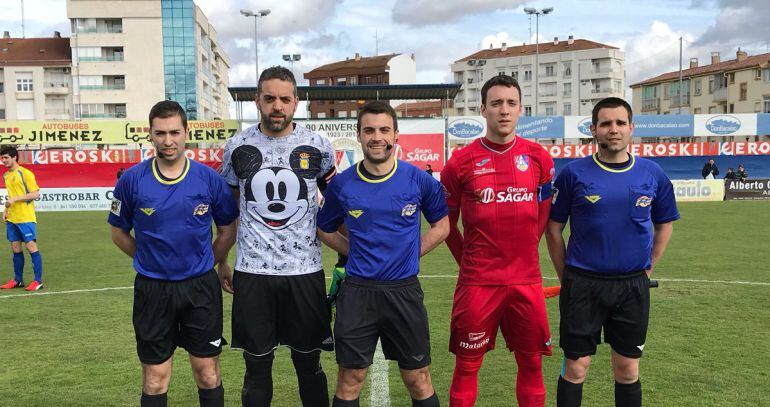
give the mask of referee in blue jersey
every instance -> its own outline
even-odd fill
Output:
[[[329,246],[347,257],[346,276],[336,299],[337,310],[335,323],[336,357],[339,367],[338,382],[332,406],[358,406],[359,395],[379,338],[386,359],[397,361],[414,406],[439,406],[439,401],[433,388],[428,367],[430,363],[430,342],[427,315],[423,302],[424,295],[417,278],[420,257],[431,251],[445,239],[449,231],[447,204],[440,183],[421,169],[395,158],[393,149],[398,137],[397,117],[393,108],[385,102],[369,102],[358,113],[358,138],[364,154],[364,159],[333,179],[329,185],[317,222],[319,236]],[[421,236],[421,212],[430,225],[430,229]],[[337,230],[344,224],[348,231],[349,241]]]
[[[227,254],[235,239],[238,210],[229,188],[223,179],[211,168],[186,158],[184,154],[188,131],[186,114],[180,105],[172,101],[161,101],[153,107],[149,116],[151,141],[155,147],[156,157],[133,166],[117,182],[108,220],[113,242],[132,259],[136,274],[134,289],[133,320],[143,380],[141,406],[166,406],[168,388],[172,372],[172,357],[176,347],[180,346],[187,350],[198,390],[200,406],[224,406],[224,399],[218,357],[226,342],[222,336],[222,286],[230,292],[233,284],[226,278],[220,279],[213,266],[218,265],[222,276],[230,276]],[[217,235],[212,245],[211,221],[216,224]]]
[[[631,106],[621,98],[602,99],[593,109],[591,131],[599,150],[592,156],[572,161],[563,168],[554,181],[554,198],[546,234],[549,252],[562,285],[560,300],[560,346],[564,353],[564,366],[557,386],[557,407],[581,406],[582,386],[604,329],[604,339],[612,348],[611,357],[615,381],[615,405],[626,407],[642,406],[642,393],[639,378],[639,360],[645,345],[649,315],[649,279],[655,265],[661,258],[672,234],[673,224],[679,217],[671,181],[656,163],[630,155],[627,150],[634,129]],[[565,246],[563,231],[568,220],[570,224],[569,244]]]

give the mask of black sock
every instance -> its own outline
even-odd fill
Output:
[[[560,375],[558,380],[557,391],[557,407],[580,407],[582,400],[582,393],[583,383],[578,384],[572,383],[566,380]]]
[[[615,407],[642,407],[642,389],[640,379],[635,382],[628,384],[622,384],[615,381]]]
[[[354,400],[344,400],[340,399],[335,395],[332,402],[332,407],[359,407],[359,399],[357,398]]]
[[[440,405],[439,400],[436,393],[431,396],[422,400],[417,400],[412,397],[412,407],[439,407]]]
[[[243,356],[245,361],[246,368],[241,398],[243,406],[254,407],[270,407],[273,394],[272,366],[274,357],[273,353],[266,355],[257,357],[244,352]]]
[[[165,393],[154,395],[149,395],[142,392],[140,403],[140,407],[167,407],[167,393]]]
[[[224,389],[221,383],[218,387],[210,389],[198,389],[199,397],[199,402],[201,407],[224,407]]]
[[[303,406],[311,406],[315,407],[328,406],[329,397],[326,376],[321,366],[320,361],[320,351],[315,351],[308,353],[303,353],[292,350],[291,355],[292,361],[295,368],[298,380],[299,393]]]

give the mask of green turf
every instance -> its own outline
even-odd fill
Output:
[[[770,406],[770,322],[770,286],[664,280],[668,279],[721,280],[770,283],[770,203],[762,202],[680,203],[682,218],[677,224],[667,253],[656,269],[655,278],[661,279],[661,286],[653,291],[650,332],[641,366],[646,406]],[[131,324],[132,291],[126,288],[108,291],[6,298],[24,293],[18,290],[0,292],[0,341],[4,361],[0,362],[0,406],[115,406],[138,405],[141,379]],[[39,213],[39,243],[44,260],[46,292],[132,286],[134,276],[129,259],[111,244],[104,213]],[[454,358],[447,352],[449,318],[455,279],[448,277],[422,279],[430,319],[433,360],[431,367],[434,383],[443,404],[447,405]],[[480,379],[478,406],[515,406],[513,358],[498,339],[498,349],[487,355]],[[608,347],[603,344],[594,360],[584,391],[584,406],[613,406],[613,390]],[[275,364],[274,406],[299,406],[295,378],[287,350],[279,350]],[[169,400],[171,406],[197,406],[197,395],[184,351],[177,352]],[[221,360],[228,406],[239,405],[243,366],[239,352],[225,350]],[[457,269],[446,247],[442,245],[422,261],[422,275],[454,275]],[[557,347],[552,356],[543,363],[550,406],[554,403],[555,385],[562,361]],[[391,406],[411,405],[394,364],[390,365]],[[548,301],[554,343],[558,343],[558,302],[554,298]],[[337,380],[333,354],[325,354],[323,360],[331,390]],[[547,285],[555,284],[553,269],[542,244],[541,261]],[[11,276],[11,258],[9,249],[0,258],[0,278],[3,282]],[[226,334],[229,338],[230,296],[225,297]],[[369,405],[368,383],[362,396],[362,405]],[[26,281],[31,280],[31,265],[27,256]],[[334,259],[326,252],[325,260],[328,267]]]

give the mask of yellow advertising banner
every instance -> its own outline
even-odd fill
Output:
[[[110,144],[149,143],[149,127],[146,121],[0,121],[0,144],[65,144],[69,145],[80,144]],[[211,121],[188,121],[189,132],[188,143],[208,142],[212,143],[224,142],[239,131],[239,123],[235,120],[215,120]]]

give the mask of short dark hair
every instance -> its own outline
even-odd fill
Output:
[[[294,90],[294,95],[297,96],[297,84],[294,76],[292,72],[288,69],[284,67],[280,66],[272,66],[272,67],[265,69],[261,74],[258,81],[257,88],[257,95],[261,94],[262,90],[262,85],[265,81],[274,79],[278,79],[292,83]]]
[[[362,118],[365,114],[381,114],[385,113],[391,116],[393,121],[394,131],[398,131],[397,115],[395,111],[391,105],[385,102],[381,101],[370,101],[365,104],[357,113],[357,130],[359,133],[361,129],[360,129]]]
[[[509,75],[501,74],[492,77],[482,86],[481,93],[481,99],[482,105],[486,104],[488,90],[494,86],[504,86],[509,88],[513,87],[517,89],[519,96],[519,102],[521,103],[522,94],[520,85],[516,79]]]
[[[149,123],[151,128],[155,118],[167,118],[176,116],[180,116],[184,128],[188,127],[187,117],[186,113],[180,104],[172,100],[165,100],[157,103],[152,107],[149,116]]]
[[[0,150],[0,156],[5,155],[18,159],[18,153],[17,149],[13,146],[3,146]]]
[[[621,98],[615,97],[608,97],[600,101],[593,107],[592,114],[592,125],[596,126],[598,119],[598,115],[600,110],[604,108],[611,108],[624,107],[628,114],[629,123],[633,123],[633,116],[632,109],[629,103]]]

